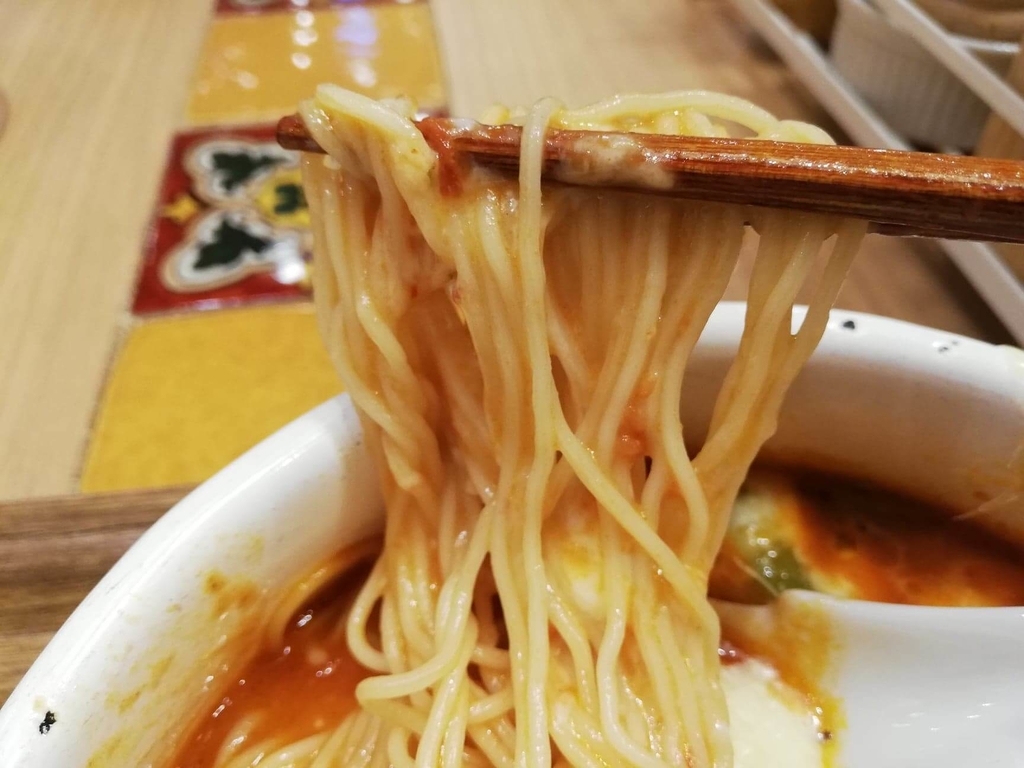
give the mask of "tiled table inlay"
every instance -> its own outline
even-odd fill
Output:
[[[302,190],[298,154],[281,149],[273,139],[273,125],[259,127],[193,131],[177,135],[172,144],[152,223],[147,236],[133,311],[138,314],[181,308],[212,308],[261,299],[308,296],[309,214]]]
[[[148,321],[130,330],[114,363],[94,423],[92,441],[86,455],[81,482],[83,491],[102,491],[196,483],[202,481],[264,437],[342,389],[320,340],[310,304],[280,307],[261,307],[186,315]]]
[[[80,473],[82,491],[101,491],[198,483],[287,422],[341,390],[321,343],[310,301],[309,264],[312,246],[297,154],[280,149],[273,139],[276,119],[290,112],[322,82],[333,82],[375,97],[408,95],[426,111],[444,111],[446,99],[430,8],[426,2],[315,0],[218,0],[196,68],[187,115],[193,126],[173,136],[146,237],[125,336],[107,378]]]
[[[189,116],[195,124],[271,120],[295,109],[297,102],[310,96],[319,83],[332,82],[377,98],[404,95],[412,98],[425,109],[442,107],[445,97],[437,46],[429,8],[424,2],[410,5],[394,4],[347,5],[317,10],[285,11],[257,14],[220,15],[213,20],[200,59],[189,104]]]

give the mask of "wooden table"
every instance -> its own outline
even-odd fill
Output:
[[[104,574],[140,535],[186,493],[186,489],[175,488],[148,492],[41,499],[0,504],[0,675],[0,704],[4,701],[55,631]]]
[[[139,246],[171,130],[179,125],[191,73],[210,11],[210,0],[35,0],[0,0],[0,85],[12,107],[7,128],[0,140],[0,473],[0,500],[73,494],[92,415],[133,282]],[[526,103],[551,92],[576,105],[617,91],[710,88],[748,97],[780,115],[831,125],[825,114],[720,0],[606,0],[598,7],[590,0],[520,0],[515,3],[437,0],[432,3],[448,74],[452,113],[474,114],[491,102]],[[0,701],[69,611],[133,539],[181,494],[174,490],[116,498],[71,499],[0,505]],[[871,238],[840,297],[841,306],[880,313],[994,341],[1010,338],[957,272],[933,246]]]

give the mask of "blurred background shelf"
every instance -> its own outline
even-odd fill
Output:
[[[1024,73],[1019,44],[1002,41],[973,41],[950,34],[908,0],[879,0],[878,4],[916,31],[914,35],[886,19],[880,11],[863,0],[841,0],[836,19],[831,2],[788,0],[731,0],[733,4],[819,101],[853,141],[863,146],[910,149],[913,144],[891,124],[895,122],[915,134],[917,141],[944,150],[967,150],[990,156],[1024,158],[1024,100],[1020,95]],[[996,247],[983,243],[941,241],[941,246],[1019,342],[1024,342],[1024,252],[1018,247]],[[819,44],[831,34],[831,57]],[[824,8],[814,17],[799,8]]]

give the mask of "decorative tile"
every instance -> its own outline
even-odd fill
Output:
[[[177,135],[172,144],[157,206],[147,238],[133,309],[137,315],[180,308],[208,308],[261,299],[308,296],[307,258],[310,252],[309,213],[301,186],[298,153],[280,149],[273,139],[273,125],[247,128],[196,131]]]
[[[188,110],[191,121],[200,124],[272,120],[295,109],[298,102],[312,95],[317,85],[328,81],[376,98],[408,95],[424,109],[433,110],[444,106],[445,94],[430,9],[427,3],[397,4],[347,5],[316,10],[222,15],[215,17],[208,32],[195,77]]]
[[[89,492],[155,487],[201,482],[272,432],[340,391],[340,385],[319,337],[310,305],[250,308],[156,319],[137,324],[126,338],[110,374],[98,410],[81,477],[81,490]]]
[[[294,11],[327,8],[334,6],[353,5],[357,4],[362,5],[377,3],[390,3],[411,4],[415,2],[425,2],[425,0],[218,0],[215,11],[219,14],[240,13],[260,13],[287,10]]]

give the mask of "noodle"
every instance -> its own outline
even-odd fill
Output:
[[[719,135],[737,127],[760,138],[820,142],[828,137],[808,125],[780,120],[741,100],[701,92],[622,97],[574,111],[546,99],[524,114],[495,109],[488,119],[524,125],[518,181],[471,171],[458,194],[441,194],[436,156],[412,122],[409,104],[381,104],[327,85],[302,110],[307,126],[330,157],[303,160],[316,244],[314,283],[318,320],[331,356],[357,408],[381,474],[387,509],[384,549],[350,612],[346,632],[355,659],[375,673],[356,688],[360,709],[338,726],[293,744],[268,746],[259,765],[343,766],[727,766],[733,763],[727,713],[719,679],[719,624],[707,597],[708,572],[723,540],[733,500],[759,448],[772,433],[783,396],[824,332],[829,310],[864,230],[860,224],[818,216],[541,185],[542,144],[548,127]],[[715,405],[707,441],[694,458],[687,453],[679,403],[688,360],[733,271],[748,221],[760,235],[742,341]],[[793,329],[796,295],[813,274],[822,251],[826,262],[798,331]]]

